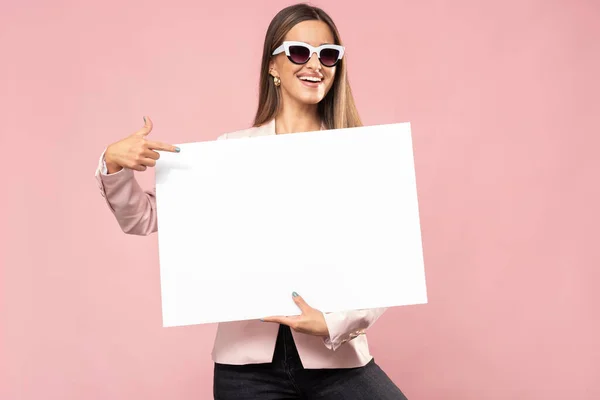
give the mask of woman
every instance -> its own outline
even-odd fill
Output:
[[[219,324],[213,351],[214,368],[214,393],[216,399],[300,399],[405,399],[404,395],[375,363],[369,352],[365,332],[385,310],[381,309],[323,313],[311,307],[294,292],[292,298],[303,313],[296,317],[267,317],[260,321],[244,321]],[[260,80],[259,105],[253,128],[220,136],[219,140],[361,126],[347,78],[344,52],[338,31],[330,17],[321,9],[303,4],[283,8],[273,19],[266,34]],[[107,147],[96,175],[102,192],[122,229],[128,234],[147,235],[157,230],[155,191],[144,192],[134,179],[133,170],[142,171],[154,166],[160,151],[179,152],[177,147],[145,138],[152,129],[151,119],[144,117],[145,125],[140,131]]]

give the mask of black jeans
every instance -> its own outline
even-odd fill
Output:
[[[304,369],[300,359],[289,327],[281,325],[278,332],[273,361],[267,364],[231,365],[215,364],[214,373],[214,398],[218,400],[243,399],[254,400],[312,399],[335,400],[357,400],[361,399],[378,400],[406,400],[405,396],[372,359],[365,367],[342,369]]]

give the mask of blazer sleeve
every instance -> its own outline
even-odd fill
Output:
[[[104,197],[109,208],[113,213],[118,223],[123,231],[128,234],[145,236],[157,231],[157,221],[155,189],[145,191],[140,186],[134,176],[133,170],[124,168],[115,173],[107,174],[104,159],[104,153],[103,151],[95,175],[101,194]]]
[[[135,179],[133,170],[124,168],[115,173],[109,174],[107,172],[104,159],[105,149],[100,158],[99,162],[95,175],[101,194],[105,199],[108,206],[116,218],[118,223],[123,231],[128,234],[146,236],[157,231],[156,193],[155,188],[148,190],[143,190]],[[228,139],[227,134],[222,134],[216,140]]]
[[[326,347],[332,351],[336,350],[345,343],[365,333],[368,328],[373,325],[378,318],[384,313],[387,308],[377,308],[373,309],[356,310],[326,313],[324,315],[329,332],[329,336],[323,339]]]

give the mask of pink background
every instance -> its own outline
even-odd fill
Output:
[[[430,304],[389,310],[370,331],[371,348],[377,360],[411,399],[600,399],[600,311],[599,179],[600,3],[593,1],[390,1],[348,2],[318,1],[336,20],[347,45],[350,75],[358,104],[366,125],[412,121]],[[104,146],[140,128],[144,113],[154,118],[153,138],[173,142],[212,140],[220,133],[248,127],[254,112],[260,52],[268,21],[289,1],[219,1],[207,6],[204,1],[108,1],[98,2],[11,0],[0,5],[0,112],[2,191],[0,211],[1,310],[0,395],[1,399],[210,399],[213,369],[210,357],[215,325],[162,329],[156,235],[143,239],[122,234],[98,191],[92,174]],[[152,173],[139,175],[146,188],[154,182]]]

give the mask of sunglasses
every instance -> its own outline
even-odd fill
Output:
[[[314,47],[306,43],[293,41],[285,41],[282,45],[275,49],[272,55],[276,55],[284,52],[289,60],[293,63],[299,65],[307,63],[310,59],[313,53],[316,53],[322,65],[326,67],[333,67],[341,60],[344,54],[344,47],[340,45],[330,44],[326,44],[316,47]]]

